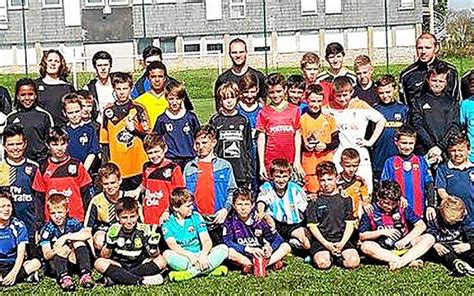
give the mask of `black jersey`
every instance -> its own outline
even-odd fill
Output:
[[[39,106],[43,108],[51,114],[56,125],[63,126],[67,123],[67,120],[63,114],[62,109],[62,97],[69,93],[75,92],[75,88],[70,84],[66,82],[61,84],[54,84],[56,85],[46,84],[41,77],[35,80],[37,88],[38,102]]]
[[[367,89],[363,89],[358,83],[354,88],[354,96],[355,96],[362,100],[366,102],[372,107],[374,108],[379,102],[378,95],[377,97],[375,85],[372,81],[370,85]]]

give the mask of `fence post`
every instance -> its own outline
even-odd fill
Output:
[[[73,52],[73,68],[72,66],[73,74],[73,84],[75,89],[77,90],[77,76],[76,59],[76,50],[74,47]]]

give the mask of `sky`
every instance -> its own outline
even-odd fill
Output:
[[[461,9],[474,8],[474,0],[448,0],[448,4],[450,8],[457,9]]]

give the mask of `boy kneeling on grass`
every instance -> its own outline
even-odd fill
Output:
[[[26,246],[28,243],[28,233],[25,224],[20,220],[13,216],[13,204],[11,194],[6,190],[0,191],[0,286],[9,286],[27,279],[27,280],[40,281],[37,272],[41,266],[39,259],[25,260],[26,252]]]
[[[91,275],[91,271],[90,252],[88,248],[87,242],[91,237],[89,232],[85,230],[79,221],[69,216],[68,198],[64,195],[60,194],[54,194],[49,197],[47,204],[49,212],[49,222],[42,227],[40,234],[40,244],[45,261],[47,265],[47,272],[55,275],[62,290],[67,291],[75,291],[75,286],[73,280],[70,274],[77,265],[80,273],[80,285],[85,289],[90,289],[94,286]]]
[[[435,241],[434,237],[429,234],[423,234],[427,227],[425,223],[416,215],[411,207],[402,208],[400,205],[400,200],[402,196],[400,185],[394,181],[383,181],[380,188],[375,195],[377,201],[373,205],[373,213],[363,213],[359,226],[360,240],[362,241],[361,250],[368,256],[380,261],[388,263],[391,270],[396,270],[406,266],[417,267],[423,267],[423,261],[419,258],[427,252],[433,245]]]
[[[227,267],[220,264],[228,257],[228,247],[222,244],[213,247],[211,239],[207,230],[205,221],[200,214],[193,210],[194,204],[194,199],[192,194],[184,188],[176,188],[172,193],[170,200],[170,210],[172,214],[162,227],[164,238],[169,248],[163,253],[169,266],[174,270],[169,273],[170,281],[182,281],[190,279],[202,274],[207,274],[211,276],[217,276],[226,275],[228,271]]]
[[[101,254],[102,258],[98,258],[95,262],[94,266],[97,271],[106,276],[105,281],[105,285],[109,285],[114,283],[128,285],[159,285],[163,283],[163,278],[160,272],[166,267],[166,263],[158,248],[160,237],[154,226],[138,223],[139,213],[139,206],[137,201],[131,197],[124,197],[118,200],[116,207],[116,211],[118,223],[113,224],[107,231],[106,240],[106,246],[102,249]]]
[[[227,218],[224,227],[224,242],[229,248],[229,259],[240,266],[242,266],[242,274],[249,274],[253,266],[252,257],[264,257],[268,259],[267,266],[272,266],[276,270],[282,269],[284,265],[282,260],[291,250],[290,245],[284,241],[282,237],[263,220],[258,221],[256,211],[254,207],[254,201],[250,190],[246,188],[239,188],[233,192],[233,209]]]

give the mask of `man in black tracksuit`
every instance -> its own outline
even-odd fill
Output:
[[[417,38],[416,45],[416,51],[418,60],[400,73],[400,99],[402,103],[407,104],[411,109],[414,101],[425,93],[426,88],[423,88],[426,78],[429,69],[435,66],[442,61],[437,58],[439,47],[437,40],[432,34],[424,33]],[[456,69],[453,65],[444,62],[449,68],[447,79],[446,93],[456,100],[459,98],[459,92],[458,73]]]

